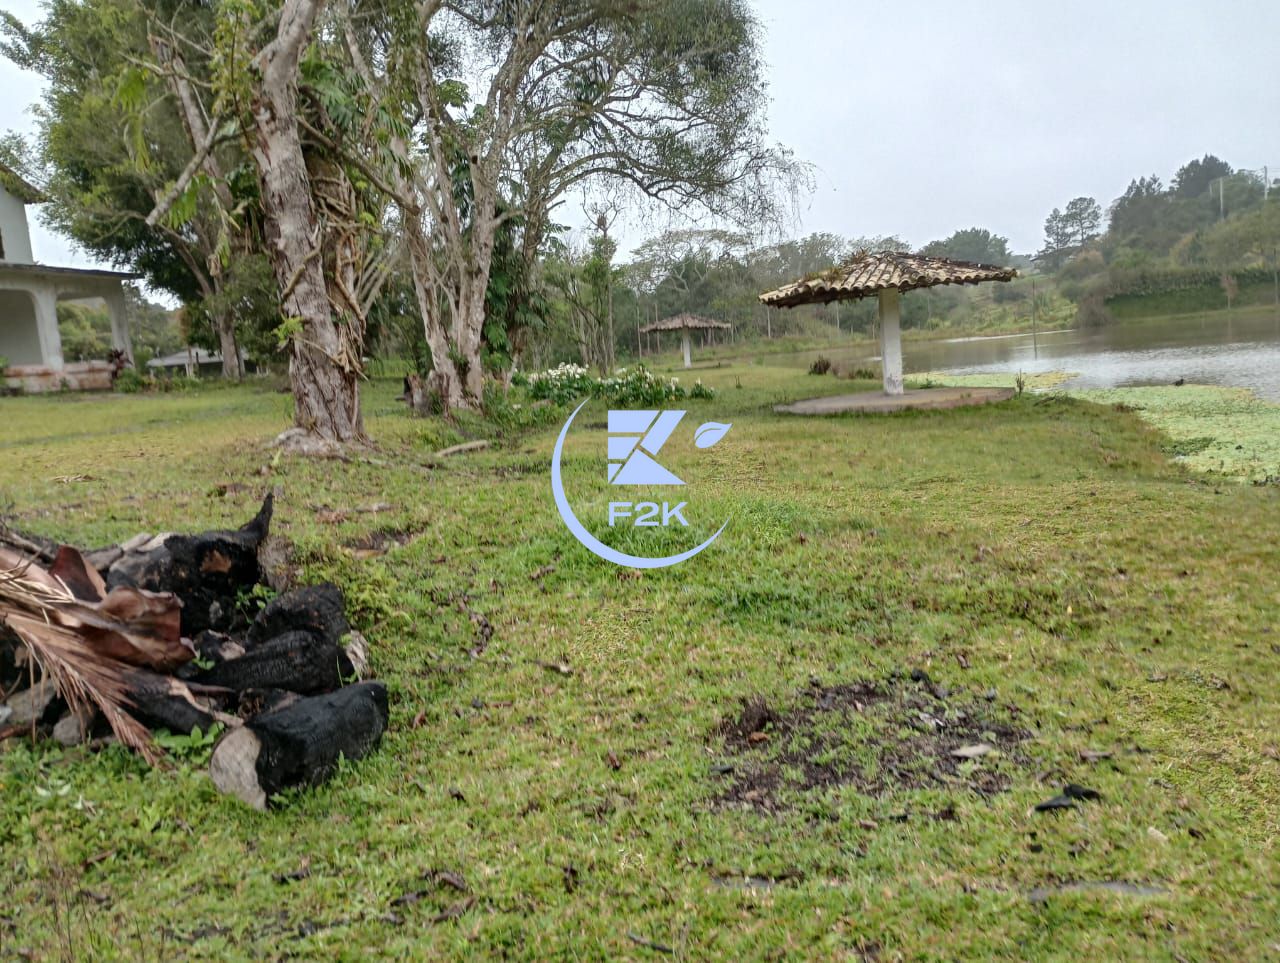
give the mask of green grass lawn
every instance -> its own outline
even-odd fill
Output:
[[[1280,957],[1280,490],[1196,475],[1170,459],[1167,440],[1129,410],[1031,394],[981,410],[806,420],[772,415],[772,402],[873,386],[755,365],[698,372],[718,397],[689,403],[689,423],[732,422],[730,435],[705,453],[676,441],[663,462],[689,479],[690,534],[622,539],[635,550],[683,548],[732,519],[714,547],[675,569],[637,573],[595,559],[568,534],[552,505],[548,463],[562,413],[483,452],[435,461],[432,450],[487,426],[471,420],[458,431],[404,414],[391,381],[373,383],[364,399],[377,451],[346,463],[275,458],[265,443],[288,423],[288,396],[252,387],[180,395],[22,398],[0,401],[0,506],[22,528],[89,546],[145,532],[241,524],[271,486],[278,490],[275,530],[294,541],[306,578],[338,581],[393,696],[391,728],[378,753],[266,815],[217,794],[197,758],[155,772],[115,748],[95,754],[10,739],[0,750],[0,956],[153,958],[888,959],[1259,959]],[[977,733],[997,716],[1022,733],[996,754],[954,766],[923,750],[900,770],[887,761],[917,745],[921,718],[963,712]],[[603,406],[582,413],[564,459],[568,488],[584,518],[600,519],[605,504]],[[864,683],[901,695],[902,704],[820,712],[813,694]],[[751,696],[764,698],[777,718],[754,743],[725,733]],[[1103,799],[1057,813],[1032,810],[1071,781],[1100,791]],[[343,546],[377,530],[408,534],[407,543],[371,559]],[[745,798],[740,781],[771,771],[767,805]],[[812,784],[808,764],[851,784]]]

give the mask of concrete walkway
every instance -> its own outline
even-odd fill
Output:
[[[803,415],[828,415],[854,412],[873,413],[888,413],[909,410],[932,409],[945,409],[1004,401],[1014,397],[1016,391],[1011,388],[967,387],[935,388],[907,390],[902,395],[890,396],[881,391],[874,391],[811,399],[775,406],[774,412]]]

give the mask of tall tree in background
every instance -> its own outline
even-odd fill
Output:
[[[1158,233],[1167,217],[1171,196],[1164,189],[1159,176],[1153,175],[1132,180],[1123,195],[1112,203],[1109,210],[1108,233],[1113,246],[1125,245],[1140,249],[1148,249],[1158,243]]]
[[[409,17],[389,18],[385,35],[370,38],[357,11],[343,6],[352,60],[382,100],[405,107],[405,124],[416,132],[389,141],[398,154],[392,189],[401,214],[439,390],[448,406],[478,404],[482,391],[481,351],[486,297],[498,231],[507,219],[521,218],[527,247],[544,234],[552,213],[569,193],[604,185],[687,212],[701,209],[731,220],[765,222],[775,219],[783,195],[803,173],[785,153],[766,141],[763,123],[764,92],[755,22],[744,0],[573,0],[552,4],[534,0],[423,0]],[[448,52],[467,53],[464,75],[475,83],[474,91],[460,82]],[[468,179],[468,191],[455,189],[458,176]]]
[[[258,173],[266,225],[265,238],[274,267],[287,327],[295,424],[309,437],[328,445],[365,441],[359,398],[359,381],[363,331],[350,316],[336,316],[325,274],[325,233],[300,133],[299,75],[302,58],[325,0],[283,0],[274,32],[248,63],[248,75],[241,75],[237,44],[254,25],[233,9],[224,13],[221,36],[224,61],[223,92],[253,119],[248,142]],[[349,194],[348,185],[338,184],[337,195]],[[241,86],[240,76],[247,76],[247,86]]]
[[[1082,249],[1092,241],[1099,237],[1101,229],[1101,207],[1093,197],[1077,197],[1068,203],[1062,215],[1062,225],[1072,240],[1073,244]]]
[[[1003,266],[1009,262],[1011,256],[1008,246],[1008,238],[994,234],[988,230],[974,227],[955,232],[944,240],[932,242],[921,249],[921,253],[928,256],[945,257],[978,263]]]
[[[262,240],[254,181],[232,136],[210,128],[208,99],[213,7],[161,0],[52,0],[41,23],[29,29],[8,13],[0,14],[1,52],[18,65],[44,77],[49,88],[37,112],[35,158],[51,201],[42,211],[43,220],[103,260],[143,273],[152,286],[167,291],[189,306],[201,301],[222,352],[224,376],[238,377],[243,371],[237,331],[264,324],[264,318],[245,315],[245,304],[267,305],[267,319],[276,313],[268,290],[254,290],[247,302],[243,295],[260,277],[254,258]],[[149,221],[146,215],[160,204],[166,216]],[[184,185],[181,197],[168,193],[180,179]]]
[[[1090,197],[1077,197],[1068,203],[1064,211],[1055,207],[1045,221],[1045,242],[1037,259],[1045,266],[1056,269],[1064,263],[1068,257],[1082,249],[1100,236],[1101,222],[1101,209],[1096,200]]]
[[[615,271],[613,260],[617,246],[604,229],[593,234],[583,251],[566,253],[555,265],[548,278],[562,297],[569,324],[583,364],[594,367],[604,376],[615,368],[616,340],[612,320],[612,300]]]
[[[1192,160],[1177,171],[1173,178],[1172,191],[1178,197],[1191,199],[1198,198],[1207,193],[1218,178],[1230,176],[1233,172],[1231,165],[1211,154],[1206,154],[1202,159]]]

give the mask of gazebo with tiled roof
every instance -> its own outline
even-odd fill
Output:
[[[876,295],[879,301],[880,337],[884,392],[888,395],[903,395],[900,319],[900,294],[905,291],[947,284],[975,284],[987,281],[1009,281],[1017,276],[1016,269],[894,251],[878,252],[860,252],[843,264],[760,295],[760,302],[773,307],[793,307],[806,304],[824,304],[839,300],[850,300]]]
[[[697,330],[731,330],[733,325],[685,313],[683,313],[644,325],[640,330],[642,334],[658,332],[679,331],[682,335],[682,345],[684,368],[691,368],[691,349],[690,332]]]

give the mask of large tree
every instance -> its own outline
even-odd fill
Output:
[[[498,231],[507,219],[521,218],[525,252],[534,251],[555,209],[569,193],[604,185],[687,212],[699,209],[742,222],[769,220],[777,212],[778,186],[798,172],[788,156],[767,142],[762,123],[764,99],[755,21],[743,0],[569,0],[552,4],[534,0],[422,0],[410,16],[389,16],[375,26],[350,2],[342,7],[351,56],[382,101],[404,107],[405,132],[388,140],[397,157],[386,179],[400,209],[438,389],[448,405],[474,405],[482,395],[481,350],[487,293]]]
[[[957,231],[945,239],[932,242],[921,249],[921,253],[930,256],[945,257],[985,264],[1004,265],[1008,263],[1011,256],[1008,246],[1008,239],[981,228],[974,227]]]
[[[1099,236],[1101,225],[1101,208],[1095,199],[1090,197],[1077,197],[1068,203],[1064,211],[1055,207],[1045,222],[1045,242],[1037,260],[1047,267],[1058,268],[1071,255],[1078,252]]]
[[[1102,211],[1098,202],[1092,197],[1077,197],[1068,203],[1062,215],[1062,225],[1075,246],[1082,249],[1100,235]]]
[[[1182,166],[1174,175],[1172,191],[1178,197],[1192,199],[1201,197],[1209,191],[1213,182],[1220,178],[1229,176],[1234,172],[1231,165],[1212,154],[1207,154],[1202,158],[1193,160]]]
[[[222,353],[224,375],[237,378],[243,371],[238,335],[265,323],[262,315],[246,315],[243,305],[266,306],[267,318],[275,312],[268,291],[254,291],[248,301],[242,294],[257,280],[252,253],[261,246],[261,227],[253,179],[244,175],[244,155],[230,136],[222,135],[209,124],[210,45],[214,27],[213,6],[161,0],[51,0],[43,22],[29,29],[10,14],[1,14],[2,52],[18,65],[41,74],[49,88],[38,110],[35,153],[50,199],[41,216],[94,255],[145,274],[149,283],[192,306],[202,305]],[[166,216],[148,221],[147,215],[161,203]],[[182,197],[170,193],[181,179]]]
[[[319,161],[319,170],[309,169],[303,143],[303,110],[299,95],[300,68],[324,0],[283,0],[273,30],[261,45],[243,67],[236,60],[239,42],[252,37],[261,29],[233,9],[224,14],[222,49],[225,66],[221,79],[224,99],[236,105],[236,115],[246,128],[250,151],[257,169],[266,224],[266,242],[274,267],[285,319],[282,333],[289,346],[295,422],[306,440],[329,446],[365,440],[358,393],[364,328],[353,289],[358,258],[357,217],[351,184],[340,166]]]

